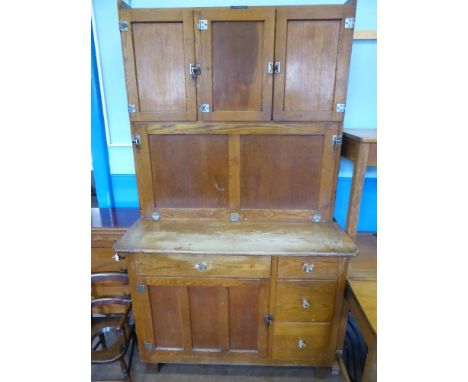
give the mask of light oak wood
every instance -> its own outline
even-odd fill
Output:
[[[282,67],[281,72],[275,75],[273,120],[278,121],[342,121],[344,114],[336,111],[336,104],[346,104],[346,97],[348,73],[352,42],[353,30],[344,28],[344,19],[355,15],[355,4],[351,5],[335,6],[286,7],[277,9],[275,48],[275,61],[279,61]]]
[[[320,281],[308,282],[300,281],[278,281],[276,293],[276,319],[280,321],[310,322],[317,321],[330,322],[332,319],[334,308],[333,304],[336,288],[336,281]]]
[[[353,35],[353,39],[356,40],[376,40],[377,38],[377,31],[375,30],[355,30]]]
[[[348,279],[362,281],[377,281],[377,235],[368,233],[358,233],[356,236],[355,241],[359,249],[359,255],[352,259],[349,266],[348,273]]]
[[[303,323],[279,322],[275,324],[273,355],[274,359],[289,359],[306,360],[310,362],[320,359],[328,359],[327,353],[329,340],[330,328],[330,323]],[[305,347],[300,349],[299,344],[300,339],[304,341]]]
[[[266,256],[260,256],[256,257],[248,256],[227,256],[205,255],[165,255],[153,256],[150,254],[137,254],[135,257],[135,267],[139,275],[146,275],[168,277],[239,277],[248,277],[267,278],[270,273],[270,257]],[[207,269],[199,270],[196,266],[203,263]]]
[[[343,132],[343,146],[342,155],[354,162],[353,176],[347,216],[346,231],[351,237],[355,238],[357,230],[360,206],[364,184],[365,174],[368,165],[373,166],[377,165],[377,138],[375,129],[350,129]]]
[[[322,258],[318,257],[280,257],[278,267],[278,277],[281,278],[306,279],[321,280],[333,280],[339,277],[340,271],[339,265],[342,260],[338,258],[332,258],[326,257]],[[309,272],[305,271],[307,266],[311,266],[312,270]]]
[[[266,121],[271,120],[271,111],[273,78],[267,71],[268,62],[273,60],[275,8],[255,7],[247,10],[219,9],[201,9],[198,17],[208,21],[208,31],[201,31],[202,70],[201,103],[210,105],[211,109],[209,113],[200,113],[203,121]]]
[[[207,255],[260,255],[267,256],[276,255],[281,256],[279,273],[280,277],[300,277],[306,279],[310,277],[323,277],[336,278],[338,272],[335,268],[341,260],[332,256],[356,256],[357,248],[350,238],[333,223],[278,223],[248,222],[176,221],[166,221],[162,220],[158,222],[143,219],[138,221],[115,245],[114,250],[118,253],[198,254]],[[315,261],[314,272],[305,273],[303,269],[304,261]],[[306,260],[301,256],[315,256]],[[299,256],[295,258],[283,258],[284,256]]]

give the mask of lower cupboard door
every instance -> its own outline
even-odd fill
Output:
[[[137,331],[140,338],[144,337],[143,344],[140,344],[140,350],[147,354],[171,355],[176,356],[193,355],[233,358],[243,358],[265,356],[267,348],[267,328],[264,321],[268,305],[267,280],[197,280],[192,282],[172,279],[158,279],[147,283],[143,291],[134,301]]]

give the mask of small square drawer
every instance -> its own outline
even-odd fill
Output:
[[[321,279],[327,279],[331,280],[339,277],[341,270],[340,258],[320,257],[279,257],[278,262],[278,278]]]
[[[189,277],[217,277],[268,278],[270,275],[270,268],[271,260],[270,256],[249,256],[195,255],[134,254],[136,271],[138,275],[147,276],[174,277],[172,276]]]
[[[326,360],[328,356],[329,337],[331,327],[331,323],[300,323],[276,322],[274,329],[273,359],[292,359],[313,361],[314,360]]]
[[[336,285],[336,281],[278,281],[276,289],[276,321],[301,321],[305,322],[318,321],[326,322],[331,321],[333,316]]]

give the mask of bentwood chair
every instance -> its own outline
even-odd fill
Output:
[[[135,339],[134,323],[132,311],[132,302],[130,296],[125,295],[121,296],[102,296],[97,298],[93,298],[91,302],[91,358],[92,364],[105,364],[119,361],[125,382],[131,382],[131,369]],[[106,273],[95,273],[91,275],[91,281],[92,285],[99,284],[107,285],[124,284],[128,285],[128,274],[123,272],[108,272]],[[125,356],[130,348],[128,362],[125,361]]]

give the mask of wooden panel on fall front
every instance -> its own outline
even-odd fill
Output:
[[[303,136],[293,135],[289,136],[281,135],[248,135],[240,137],[240,192],[241,208],[292,209],[318,210],[319,206],[320,175],[322,168],[323,141],[325,137],[318,135]]]
[[[354,17],[355,5],[334,6],[326,5],[324,6],[296,7],[282,7],[277,10],[275,49],[275,60],[280,62],[280,72],[275,75],[273,119],[277,121],[342,121],[344,113],[336,111],[336,104],[346,104],[346,95],[348,71],[353,34],[353,28],[345,29],[345,17]]]
[[[153,184],[155,208],[229,208],[229,178],[228,155],[228,135],[149,135],[149,146]]]
[[[267,72],[268,65],[273,59],[275,8],[250,8],[246,10],[222,9],[204,9],[200,11],[199,18],[208,20],[208,30],[201,31],[202,73],[200,104],[210,104],[210,113],[202,113],[202,120],[207,121],[260,121],[271,120],[272,88],[273,76]]]
[[[197,119],[195,80],[189,75],[189,65],[195,63],[195,56],[193,22],[193,14],[191,10],[176,9],[178,10],[121,10],[121,18],[128,21],[128,31],[122,32],[122,39],[127,82],[128,101],[129,105],[135,105],[136,112],[129,114],[132,121],[143,121],[147,120],[158,121],[192,121]]]

